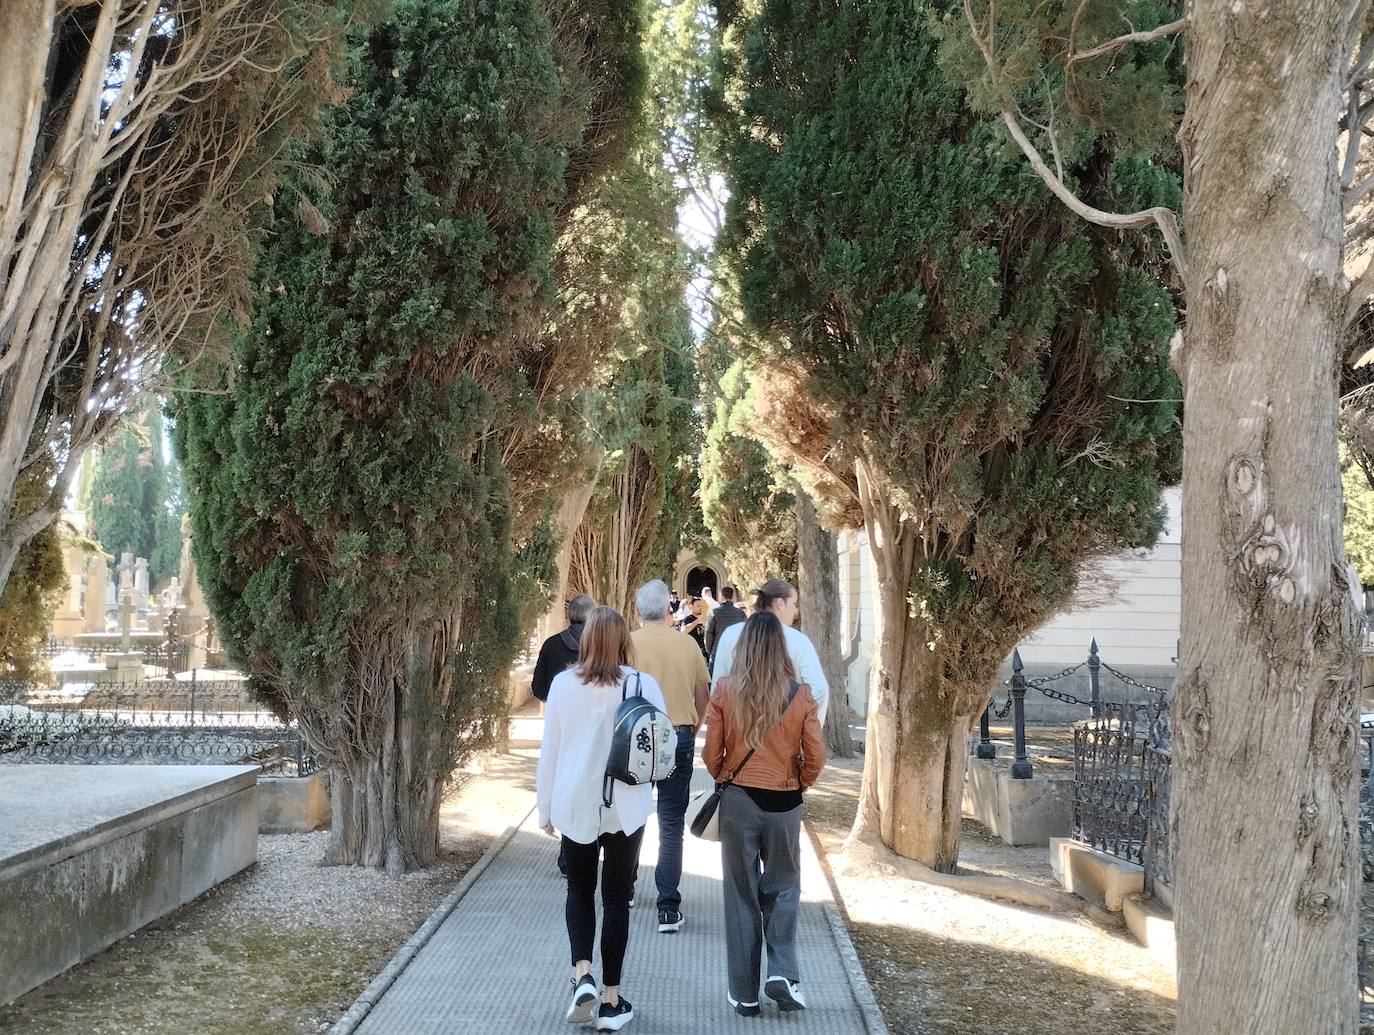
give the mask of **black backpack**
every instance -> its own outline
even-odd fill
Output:
[[[622,700],[614,717],[612,741],[603,786],[603,805],[611,807],[615,780],[635,786],[663,781],[673,773],[676,761],[676,731],[669,717],[641,694],[641,674],[635,671],[635,692],[627,696],[629,681],[628,675],[622,686]]]

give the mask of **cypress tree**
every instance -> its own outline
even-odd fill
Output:
[[[560,79],[559,52],[545,12],[534,0],[399,0],[392,16],[360,42],[353,64],[347,100],[327,114],[319,178],[302,177],[278,198],[278,222],[258,272],[260,290],[250,329],[238,338],[228,394],[186,394],[178,427],[190,489],[198,569],[221,630],[266,693],[284,702],[332,771],[333,824],[327,861],[405,869],[430,863],[437,849],[438,809],[446,780],[465,752],[489,740],[505,713],[505,675],[518,641],[510,472],[540,415],[528,389],[538,365],[539,329],[555,298],[550,259],[568,189],[587,169],[573,165],[596,91],[571,97]],[[600,23],[583,39],[604,41],[616,34]]]
[[[179,564],[181,504],[177,463],[168,464],[163,455],[164,424],[159,401],[151,400],[120,425],[108,444],[100,449],[89,487],[91,529],[104,550],[117,558],[126,551],[148,560],[151,584],[157,584],[177,574]]]
[[[940,69],[931,21],[948,6],[943,0],[765,0],[743,11],[728,10],[736,126],[726,157],[732,194],[726,244],[737,270],[744,310],[757,331],[755,409],[763,436],[832,516],[861,513],[878,568],[878,644],[872,667],[863,789],[855,834],[942,871],[955,868],[968,737],[1006,656],[1018,640],[1071,601],[1084,560],[1126,547],[1152,544],[1161,526],[1160,488],[1179,477],[1178,384],[1167,363],[1175,307],[1156,279],[1161,260],[1144,237],[1124,238],[1077,223],[1006,144],[993,120],[973,113],[963,86]],[[1088,136],[1065,157],[1081,191],[1113,208],[1178,191],[1170,175],[1143,157]]]

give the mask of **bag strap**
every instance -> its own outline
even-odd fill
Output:
[[[717,788],[719,790],[732,785],[740,773],[752,758],[757,748],[751,748],[741,762],[726,780],[718,783]],[[799,683],[793,681],[790,687],[783,706],[781,714],[785,714],[792,702],[800,687]]]
[[[638,670],[634,670],[636,685],[634,696],[642,697],[642,675]],[[624,680],[622,686],[622,704],[627,698],[626,690],[627,692],[630,677],[627,675]]]

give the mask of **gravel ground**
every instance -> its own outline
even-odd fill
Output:
[[[893,1035],[1059,1035],[1070,1028],[1151,1035],[1173,1032],[1175,991],[1173,975],[1122,930],[1106,930],[1086,921],[1009,905],[881,872],[857,874],[841,873],[836,880],[856,946]],[[851,825],[856,807],[862,758],[832,761],[807,800],[808,824],[827,853],[837,851]],[[989,836],[980,825],[966,820],[962,833],[961,869],[1015,877],[1052,886],[1046,848],[1012,848]]]
[[[260,836],[258,865],[0,1010],[0,1033],[71,1035],[273,1035],[325,1032],[515,816],[523,816],[532,799],[533,758],[527,754],[496,756],[466,772],[444,806],[442,860],[428,870],[393,879],[372,870],[319,866],[328,833]]]

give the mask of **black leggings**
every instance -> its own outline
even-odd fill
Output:
[[[597,842],[582,844],[563,836],[562,841],[567,861],[567,890],[565,912],[573,965],[582,960],[592,960],[596,928],[595,895],[598,880],[597,869],[601,860],[603,923],[601,942],[603,986],[619,986],[629,931],[629,901],[633,891],[643,827],[631,834],[617,833],[602,834]]]

